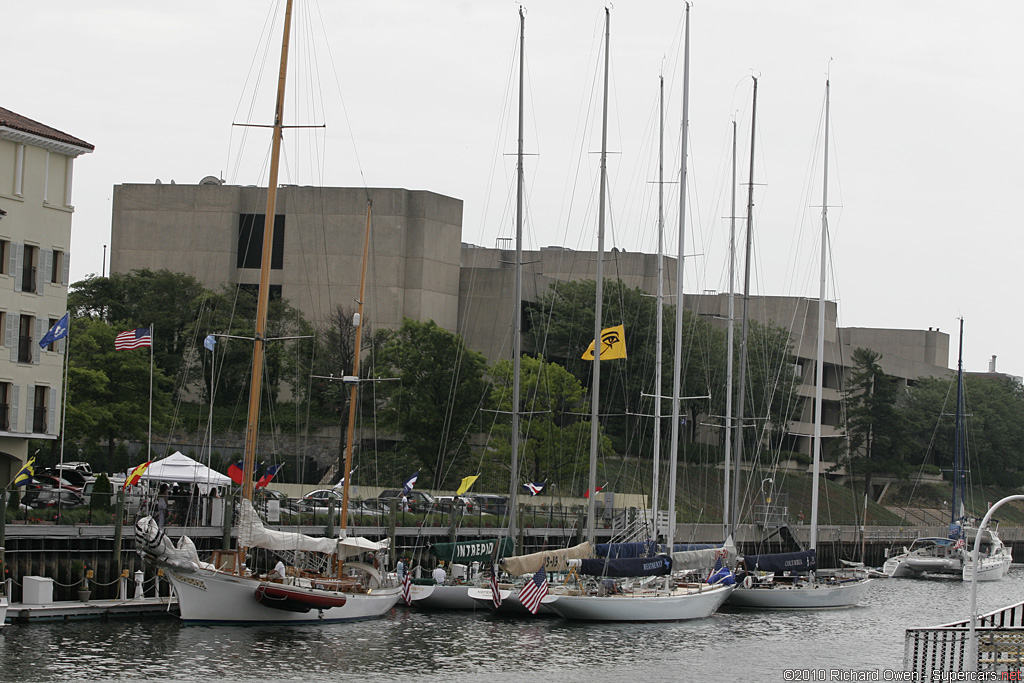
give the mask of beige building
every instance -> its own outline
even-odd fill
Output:
[[[440,326],[463,335],[467,345],[492,360],[510,357],[512,316],[516,310],[513,285],[515,251],[510,240],[500,240],[495,249],[462,243],[462,201],[430,192],[389,189],[283,187],[280,193],[271,282],[275,292],[285,297],[312,321],[324,321],[335,304],[355,303],[368,195],[374,200],[366,317],[374,327],[398,327],[404,317],[437,322]],[[265,189],[227,186],[211,176],[197,185],[123,185],[115,187],[111,263],[113,273],[140,268],[164,268],[191,274],[209,288],[232,282],[255,287],[257,283]],[[882,354],[882,368],[907,383],[922,377],[948,374],[949,336],[939,331],[837,328],[836,303],[826,302],[824,436],[841,437],[840,388],[855,349],[864,345]],[[791,449],[809,453],[812,424],[818,300],[798,297],[754,297],[749,308],[752,319],[772,322],[792,331],[801,405],[791,429]],[[556,247],[524,252],[523,299],[528,307],[555,282],[595,278],[596,253]],[[605,255],[605,275],[652,293],[657,290],[657,255],[612,250]],[[728,296],[721,294],[687,295],[683,305],[723,326],[728,314]],[[664,259],[665,293],[674,292],[675,258]]]
[[[0,335],[6,350],[0,353],[0,479],[8,483],[27,457],[28,439],[54,439],[58,437],[65,340],[41,349],[38,341],[66,313],[73,207],[72,196],[74,158],[94,150],[92,144],[0,107]]]

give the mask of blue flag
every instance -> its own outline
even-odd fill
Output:
[[[204,346],[207,350],[214,351],[215,349],[216,339],[214,335],[210,334],[205,337],[204,342]]]
[[[51,329],[40,339],[39,344],[41,348],[45,348],[55,342],[68,336],[69,330],[69,313],[65,313],[65,315],[55,323]]]
[[[403,494],[407,494],[413,490],[418,478],[419,472],[418,470],[403,483]]]

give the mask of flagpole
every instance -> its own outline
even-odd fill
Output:
[[[60,461],[60,465],[63,466],[64,462],[65,430],[66,420],[66,405],[69,380],[68,375],[70,344],[70,317],[68,314],[68,332],[65,337],[64,380],[62,399],[61,432]]]
[[[211,353],[211,372],[210,395],[210,402],[208,422],[208,447],[207,466],[212,468],[212,425],[213,415],[214,393],[215,371],[215,344],[213,349],[210,349]]]
[[[150,460],[152,456],[152,409],[153,387],[154,348],[154,324],[151,323],[149,328],[150,338],[151,359],[150,372],[149,399],[148,437],[148,444],[146,460]]]

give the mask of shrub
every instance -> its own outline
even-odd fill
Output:
[[[92,508],[99,510],[111,510],[111,495],[113,492],[112,486],[105,473],[100,473],[93,486],[93,491],[90,498],[90,504]]]

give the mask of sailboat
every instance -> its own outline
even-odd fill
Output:
[[[680,416],[683,281],[685,215],[689,72],[689,6],[687,6],[684,69],[679,253],[677,263],[677,307],[674,356],[673,423],[671,444],[667,542],[664,552],[651,556],[570,560],[568,564],[573,572],[596,577],[589,582],[578,581],[575,589],[569,587],[551,596],[549,607],[563,618],[588,621],[676,621],[708,617],[717,610],[733,590],[732,584],[692,581],[681,575],[684,571],[709,569],[717,563],[727,563],[735,551],[728,542],[724,548],[677,551],[674,543],[675,521],[675,504]],[[605,82],[602,139],[596,300],[595,305],[595,341],[600,339],[602,298],[607,138],[607,98],[610,33],[610,16],[606,8],[605,47]],[[600,372],[600,345],[595,342],[589,491],[595,490],[597,461]],[[587,534],[589,544],[594,545],[595,496],[590,496]],[[627,582],[615,582],[615,577],[629,578]]]
[[[806,609],[848,607],[858,604],[864,597],[871,579],[854,574],[849,576],[838,574],[825,578],[816,576],[817,563],[816,550],[821,448],[821,422],[823,395],[825,302],[828,230],[827,225],[828,151],[830,87],[827,80],[826,87],[824,166],[817,338],[811,522],[809,549],[801,552],[752,556],[744,556],[743,562],[748,574],[729,598],[728,604],[734,607],[772,609]],[[755,77],[751,139],[750,182],[748,192],[746,273],[743,331],[741,346],[741,364],[739,429],[742,430],[747,318],[746,301],[749,297],[750,252],[753,203],[754,122],[756,115],[757,81]],[[742,451],[738,446],[736,450],[737,464]],[[733,519],[738,514],[734,506]]]
[[[965,511],[966,487],[966,459],[963,430],[964,408],[963,373],[963,318],[960,324],[954,440],[953,491],[949,532],[947,537],[932,537],[918,538],[901,554],[888,558],[881,569],[884,574],[894,578],[908,577],[913,578],[941,575],[959,576],[965,581],[971,581],[973,576],[973,563],[970,549],[979,533],[978,529],[968,523]],[[996,529],[987,528],[980,532],[982,536],[979,551],[977,581],[1001,580],[1012,562],[1012,550],[1000,540]]]
[[[275,214],[292,9],[292,0],[286,4],[264,227],[263,243],[243,470],[244,474],[238,529],[238,549],[214,551],[209,562],[200,561],[193,542],[184,535],[174,547],[152,516],[140,519],[135,526],[138,547],[151,561],[164,568],[178,598],[180,613],[184,622],[278,623],[339,621],[381,616],[395,605],[400,596],[400,587],[387,585],[387,580],[372,563],[346,561],[352,558],[385,550],[389,543],[345,537],[346,514],[341,515],[341,538],[317,538],[265,528],[253,506],[253,477],[259,422],[273,227]],[[371,209],[368,202],[354,359],[353,376],[344,378],[351,385],[343,509],[347,511],[353,440],[355,400],[358,374]],[[301,566],[286,567],[262,577],[245,565],[249,548],[270,551]]]

